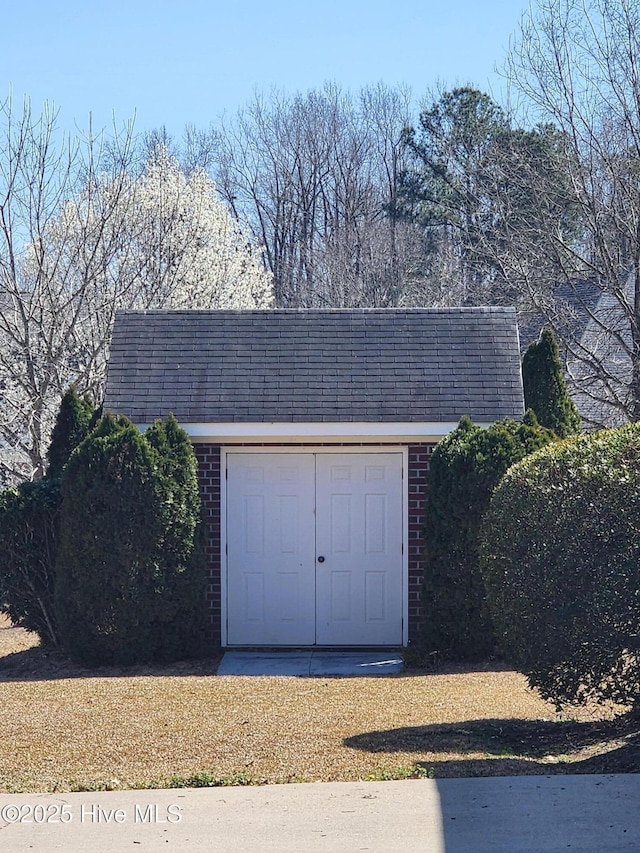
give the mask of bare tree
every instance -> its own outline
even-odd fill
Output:
[[[271,303],[271,283],[252,235],[218,198],[213,182],[202,171],[185,176],[163,146],[157,146],[140,172],[131,125],[109,136],[64,139],[57,132],[55,111],[46,109],[42,116],[34,116],[27,102],[19,115],[8,100],[0,108],[3,123],[0,162],[0,473],[1,481],[41,477],[52,422],[63,393],[72,384],[100,401],[115,310],[124,307],[268,307]]]
[[[1,479],[38,477],[41,473],[52,416],[50,401],[64,390],[76,376],[80,362],[90,362],[93,356],[75,334],[80,324],[101,326],[101,300],[95,297],[90,260],[98,256],[109,261],[121,208],[122,179],[131,155],[132,134],[129,126],[114,135],[108,152],[103,137],[66,138],[56,129],[57,111],[48,105],[40,116],[34,116],[28,101],[19,112],[9,98],[0,107],[2,130],[0,165],[0,470]],[[67,225],[63,211],[68,198],[81,191],[91,197],[105,173],[110,175],[112,189],[109,198],[103,198],[100,226],[80,216],[73,224],[73,240],[51,240],[54,233],[61,238]],[[78,268],[84,268],[86,274],[78,275]]]
[[[572,211],[571,229],[560,219],[531,229],[531,241],[536,241],[542,265],[553,271],[564,298],[537,298],[534,276],[527,277],[527,284],[565,348],[569,372],[582,412],[595,425],[640,419],[640,7],[637,0],[540,0],[538,8],[523,17],[521,32],[511,52],[507,68],[511,89],[534,120],[553,123],[562,135],[563,145],[557,150],[556,168],[569,178],[562,184]],[[551,204],[552,187],[533,185],[540,214]],[[579,331],[567,318],[567,310],[574,310],[586,320]]]
[[[268,266],[273,274],[276,303],[281,306],[361,306],[401,304],[410,298],[420,300],[418,283],[421,279],[424,256],[424,235],[414,223],[400,220],[393,214],[399,178],[406,153],[401,143],[401,132],[409,119],[410,93],[380,85],[364,90],[357,100],[334,85],[292,97],[274,92],[269,98],[260,95],[217,133],[215,141],[218,163],[216,178],[220,189],[237,214],[247,217],[264,246]]]

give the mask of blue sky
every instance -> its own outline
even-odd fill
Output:
[[[524,0],[302,0],[239,0],[173,0],[106,0],[102,5],[81,0],[25,0],[4,4],[2,19],[4,35],[0,56],[0,95],[21,101],[26,94],[38,111],[46,99],[60,108],[63,127],[85,127],[90,112],[95,128],[111,124],[113,113],[120,124],[134,115],[138,132],[165,125],[171,134],[180,135],[186,122],[205,128],[223,113],[232,114],[251,99],[255,89],[267,91],[273,86],[292,92],[318,87],[330,79],[353,91],[368,83],[409,84],[417,101],[439,82],[448,87],[469,83],[498,95],[502,80],[493,70],[503,62],[508,43],[529,3]]]

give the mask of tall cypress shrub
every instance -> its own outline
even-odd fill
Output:
[[[145,438],[158,454],[159,474],[163,479],[163,488],[165,493],[162,542],[158,543],[160,561],[163,567],[165,591],[161,597],[156,597],[153,617],[159,628],[155,639],[156,657],[162,659],[199,655],[203,649],[205,630],[205,605],[207,576],[204,529],[197,473],[197,462],[191,441],[171,414],[166,423],[158,421],[146,432]]]
[[[63,396],[52,433],[51,440],[47,453],[48,466],[46,476],[50,478],[60,477],[73,451],[87,436],[97,423],[97,414],[96,409],[89,397],[80,398],[72,385]]]
[[[155,544],[159,536],[158,511],[160,500],[153,477],[156,455],[132,423],[106,415],[92,435],[79,448],[67,464],[62,492],[62,512],[55,601],[57,618],[63,647],[72,658],[86,664],[131,663],[140,659],[152,637],[144,631],[145,595],[153,585]]]
[[[451,660],[481,660],[495,651],[496,643],[480,566],[481,524],[494,488],[511,465],[554,439],[554,434],[539,425],[532,413],[528,413],[522,423],[506,419],[484,429],[472,423],[468,417],[463,417],[458,427],[438,444],[431,458],[427,484],[425,540],[425,577],[423,589],[423,603],[425,615],[422,643],[425,652],[438,654]]]
[[[560,360],[558,348],[552,332],[548,329],[543,331],[540,339],[529,346],[523,358],[522,368],[525,402],[526,408],[534,411],[540,424],[556,433],[561,439],[581,432],[581,420],[577,407],[569,395]]]
[[[153,427],[146,438],[126,419],[105,415],[98,427],[70,459],[65,470],[56,597],[56,611],[63,645],[72,658],[88,664],[128,664],[137,662],[171,660],[196,654],[200,649],[204,611],[204,566],[197,540],[199,513],[195,468],[176,422]]]

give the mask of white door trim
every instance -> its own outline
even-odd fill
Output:
[[[223,648],[227,646],[228,592],[227,527],[227,454],[299,453],[330,454],[342,453],[346,454],[384,452],[402,453],[402,642],[403,646],[408,646],[408,612],[409,608],[408,595],[408,447],[404,445],[386,445],[340,446],[312,446],[314,445],[280,447],[268,446],[238,447],[233,445],[221,447],[220,462],[221,485],[220,496],[221,504],[220,509],[221,593],[221,644]]]

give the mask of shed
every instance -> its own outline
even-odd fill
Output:
[[[203,504],[208,527],[209,605],[212,640],[224,647],[401,646],[416,635],[423,615],[420,603],[426,471],[432,447],[466,415],[483,426],[505,417],[521,418],[524,408],[516,315],[511,308],[404,309],[125,311],[115,317],[104,408],[129,417],[142,429],[172,412],[192,439],[198,461]]]

